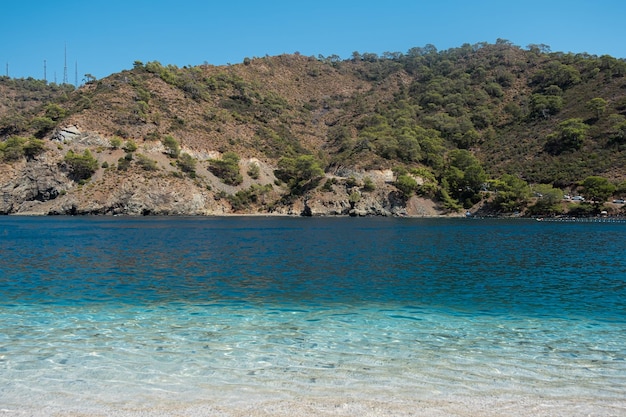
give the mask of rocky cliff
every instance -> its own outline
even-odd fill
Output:
[[[274,174],[276,167],[257,158],[241,159],[238,166],[244,180],[237,186],[227,185],[208,169],[209,161],[221,158],[219,152],[206,150],[202,152],[184,149],[197,160],[197,168],[193,176],[185,175],[173,162],[160,142],[142,141],[138,143],[134,158],[122,173],[117,164],[130,153],[111,145],[111,139],[95,132],[83,131],[78,126],[66,126],[58,129],[45,144],[45,151],[33,158],[0,165],[3,180],[1,188],[0,214],[45,215],[217,215],[244,214],[326,216],[434,216],[444,213],[431,200],[414,197],[408,200],[404,199],[393,185],[394,174],[389,170],[364,170],[344,169],[320,179],[320,186],[302,195],[291,195],[287,187],[278,180]],[[98,168],[88,181],[75,181],[63,156],[69,151],[79,154],[87,149],[95,149],[93,153]],[[137,156],[153,162],[155,166],[146,171],[137,160]],[[254,179],[250,177],[249,168],[252,164],[258,166],[260,170]],[[263,192],[247,195],[246,190],[263,185]],[[243,201],[233,200],[239,191]],[[363,186],[367,177],[368,187]]]

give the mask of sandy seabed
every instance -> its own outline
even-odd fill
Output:
[[[626,400],[599,400],[578,398],[570,399],[533,398],[515,397],[507,398],[474,396],[454,399],[430,399],[411,401],[399,401],[324,399],[295,399],[271,401],[253,401],[247,404],[244,399],[230,405],[205,403],[185,404],[171,404],[165,407],[132,409],[122,406],[111,408],[74,407],[67,409],[46,406],[36,409],[5,408],[0,405],[0,417],[153,417],[285,417],[325,416],[392,417],[420,416],[427,417],[493,417],[497,416],[574,417],[590,416],[599,417],[617,417],[626,416]]]

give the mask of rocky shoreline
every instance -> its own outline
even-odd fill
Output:
[[[449,215],[431,200],[418,197],[404,198],[393,184],[394,175],[391,170],[361,170],[341,168],[324,175],[317,186],[301,194],[294,194],[274,176],[276,167],[269,161],[261,161],[257,158],[241,159],[238,166],[244,180],[236,186],[226,184],[208,169],[208,161],[219,156],[216,152],[201,152],[191,149],[183,149],[198,162],[193,176],[181,172],[164,151],[161,144],[145,141],[141,143],[141,157],[148,158],[155,163],[155,169],[145,170],[135,161],[125,171],[115,167],[128,154],[124,150],[111,147],[108,141],[94,132],[81,132],[76,128],[65,128],[56,133],[51,141],[46,141],[45,152],[32,158],[0,163],[0,214],[39,215],[207,215],[229,215],[234,214],[257,215],[316,216],[406,216],[425,217]],[[63,158],[69,150],[79,154],[89,150],[97,161],[98,168],[87,181],[76,181]],[[249,172],[252,165],[259,167],[254,179]]]

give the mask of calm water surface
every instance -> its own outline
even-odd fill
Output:
[[[266,398],[336,395],[352,398],[406,398],[482,394],[619,399],[626,397],[626,224],[451,219],[217,218],[37,218],[0,217],[0,409],[46,406],[61,409],[151,405],[211,399],[224,402]]]

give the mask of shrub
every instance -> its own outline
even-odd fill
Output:
[[[129,153],[131,153],[137,150],[138,146],[137,146],[136,142],[131,139],[130,138],[124,145],[123,150]]]
[[[585,202],[585,203],[576,204],[572,204],[568,205],[567,210],[567,214],[573,216],[578,216],[582,217],[586,216],[590,216],[598,213],[599,209],[597,206],[590,204]]]
[[[157,132],[155,131],[147,133],[144,137],[144,139],[148,141],[156,141],[160,140],[160,134]]]
[[[56,122],[63,118],[67,115],[67,110],[64,109],[58,105],[53,103],[51,103],[46,106],[45,115],[48,118]]]
[[[375,186],[371,178],[367,177],[365,177],[363,181],[363,191],[370,192],[375,190]]]
[[[45,145],[43,140],[38,139],[34,138],[29,138],[23,146],[23,152],[27,159],[32,159],[36,156],[44,152],[45,150]]]
[[[124,157],[118,159],[117,169],[120,171],[127,171],[130,166],[132,159],[128,159]]]
[[[31,159],[45,151],[45,146],[44,141],[33,137],[27,139],[27,138],[16,136],[12,136],[4,142],[0,143],[0,159],[7,161],[15,161],[24,157],[30,160]]]
[[[4,142],[0,144],[0,152],[2,155],[2,159],[6,161],[16,161],[24,156],[24,152],[23,147],[26,142],[25,138],[17,136],[13,136],[8,139]]]
[[[348,177],[345,182],[346,186],[346,187],[350,188],[354,187],[358,185],[356,178],[353,176]]]
[[[250,177],[254,179],[258,179],[260,174],[260,168],[258,164],[254,163],[249,166],[247,173]]]
[[[234,195],[228,196],[228,200],[231,204],[234,210],[238,211],[244,209],[249,208],[250,205],[258,203],[261,198],[265,195],[272,190],[272,186],[268,184],[269,185],[262,186],[258,184],[253,184],[247,190],[243,190],[239,191]]]
[[[178,159],[177,164],[182,171],[190,175],[190,177],[194,178],[196,174],[196,160],[190,155],[186,153],[182,153]]]
[[[349,197],[349,202],[351,206],[352,207],[353,207],[359,202],[361,198],[361,194],[357,191],[355,191],[351,193]]]
[[[178,157],[180,153],[180,146],[178,142],[175,138],[170,135],[166,135],[163,139],[163,141],[162,142],[166,150],[166,154],[173,158],[178,158]]]
[[[158,168],[157,161],[153,160],[142,154],[136,154],[136,162],[140,167],[146,171],[156,171]]]
[[[549,215],[555,214],[563,212],[559,203],[562,201],[564,194],[562,190],[554,187],[549,184],[537,184],[533,186],[534,195],[536,198],[535,204],[529,207],[528,212],[532,215],[536,215],[540,214]]]
[[[122,144],[122,140],[118,136],[114,136],[111,140],[110,138],[110,144],[113,149],[119,149]]]
[[[30,123],[32,128],[36,131],[35,136],[39,138],[42,138],[56,126],[56,122],[48,117],[36,117]]]

